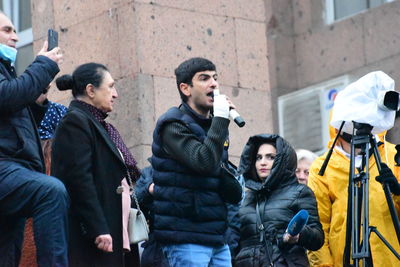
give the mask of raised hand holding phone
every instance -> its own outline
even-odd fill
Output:
[[[52,50],[56,47],[58,47],[58,32],[52,29],[49,29],[48,32],[48,47],[47,51],[51,51]]]
[[[44,44],[40,51],[39,50],[38,55],[45,56],[54,61],[55,63],[60,64],[63,62],[63,55],[60,50],[58,46],[58,35],[57,31],[50,29],[48,31],[48,39]]]

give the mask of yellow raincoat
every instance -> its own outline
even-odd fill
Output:
[[[333,152],[324,175],[319,177],[318,173],[322,165],[327,153],[315,160],[310,169],[308,185],[314,192],[317,200],[319,216],[324,230],[325,238],[323,247],[317,251],[309,251],[308,255],[311,266],[343,266],[343,252],[345,245],[348,190],[349,178],[349,171],[350,159],[335,149]],[[370,166],[369,199],[369,212],[370,226],[376,226],[378,230],[393,247],[400,254],[400,248],[382,186],[375,178],[378,174],[377,168],[374,157],[371,156],[369,162]],[[375,233],[371,233],[370,242],[374,266],[381,267],[400,266],[400,262],[379,238]],[[396,152],[395,145],[386,142],[378,147],[381,158],[391,169],[399,181],[400,175],[400,167],[395,166],[394,159]],[[399,195],[393,197],[398,214],[399,213],[400,201]]]

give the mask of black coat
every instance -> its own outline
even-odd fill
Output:
[[[33,117],[29,106],[35,106],[35,101],[41,94],[43,89],[47,87],[59,70],[58,65],[50,59],[44,56],[38,56],[22,75],[17,78],[14,69],[7,63],[0,59],[0,160],[5,160],[17,162],[21,164],[28,169],[40,172],[44,172],[44,165],[42,152],[39,137],[35,123],[35,117],[39,122],[44,114],[45,110],[37,110],[41,115]],[[25,181],[16,179],[9,185],[4,185],[0,186],[0,200],[10,192],[9,188],[16,188]],[[0,177],[0,185],[2,182],[2,177]]]
[[[123,266],[124,261],[122,243],[122,202],[121,195],[116,190],[121,184],[122,179],[126,176],[126,168],[119,152],[104,128],[83,105],[76,101],[72,101],[68,111],[58,126],[54,139],[52,150],[52,174],[63,181],[70,195],[71,203],[69,218],[69,254],[70,266]],[[106,253],[96,248],[94,242],[95,238],[102,234],[111,234],[113,241],[113,253]]]
[[[324,235],[319,220],[316,200],[312,191],[305,185],[298,183],[295,174],[297,163],[295,151],[284,139],[276,135],[258,135],[250,138],[242,154],[240,169],[243,173],[247,189],[245,199],[239,212],[241,227],[240,251],[235,259],[235,266],[270,266],[270,261],[280,266],[308,266],[306,250],[317,250],[323,245]],[[263,181],[258,179],[250,167],[255,165],[255,156],[260,144],[270,141],[276,144],[277,154],[272,167],[270,175]],[[294,244],[283,243],[283,235],[292,217],[302,209],[307,210],[310,216],[307,224],[300,234],[298,243]],[[263,233],[257,226],[256,203],[259,203],[260,216],[265,229]],[[266,242],[260,242],[262,234]],[[283,265],[278,264],[277,261],[284,261]]]

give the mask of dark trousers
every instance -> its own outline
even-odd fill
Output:
[[[67,212],[69,200],[66,190],[62,182],[55,178],[47,175],[29,170],[17,163],[0,161],[0,187],[6,188],[9,193],[0,200],[0,267],[4,266],[9,267],[18,266],[20,258],[25,223],[25,219],[29,217],[33,217],[33,225],[35,242],[37,250],[37,258],[38,266],[68,266],[67,253],[68,249],[67,244]]]
[[[145,242],[142,244],[143,250],[141,257],[141,267],[169,267],[168,261],[165,257],[162,250],[162,246],[156,241],[155,241],[153,233],[149,233],[149,240]]]

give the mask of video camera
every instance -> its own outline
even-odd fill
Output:
[[[353,134],[353,122],[372,125],[372,134],[378,134],[393,127],[396,113],[399,108],[399,93],[394,90],[394,80],[382,71],[376,71],[367,74],[348,86],[343,90],[339,92],[335,100],[332,115],[331,125],[338,130],[344,121],[343,133]]]

